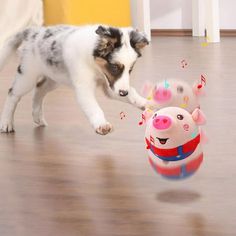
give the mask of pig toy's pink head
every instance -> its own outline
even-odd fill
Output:
[[[184,178],[195,172],[201,164],[203,156],[202,152],[201,143],[202,135],[201,128],[198,126],[205,124],[205,117],[201,110],[197,108],[191,114],[182,108],[176,107],[166,107],[152,113],[148,112],[144,112],[146,120],[146,129],[145,138],[149,155],[149,160],[151,164],[158,173],[166,177]],[[182,172],[184,167],[187,167],[187,172]]]
[[[164,107],[171,106],[179,107],[184,109],[188,111],[189,112],[193,112],[194,109],[200,107],[199,104],[199,96],[203,94],[204,94],[204,86],[198,87],[199,83],[195,82],[193,86],[192,87],[188,84],[180,80],[170,79],[168,79],[156,84],[157,85],[153,86],[152,87],[150,83],[145,85],[142,93],[147,96],[150,101],[150,108],[155,109],[160,109]]]
[[[146,134],[146,138],[150,139],[150,136],[154,138],[154,146],[158,148],[164,149],[168,149],[176,147],[182,145],[195,137],[199,134],[199,130],[198,126],[204,124],[205,120],[205,116],[200,109],[196,108],[192,114],[181,108],[177,107],[167,107],[159,110],[152,114],[153,115],[147,118]]]

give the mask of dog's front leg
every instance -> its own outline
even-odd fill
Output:
[[[145,110],[146,106],[147,106],[148,100],[143,97],[139,95],[135,88],[131,87],[130,88],[128,96],[128,101],[135,106],[143,110]]]
[[[95,97],[95,93],[94,90],[95,85],[91,84],[81,84],[75,87],[78,102],[81,106],[82,109],[88,118],[95,130],[97,134],[105,135],[112,131],[112,125],[108,122],[106,120],[104,114],[97,101]]]

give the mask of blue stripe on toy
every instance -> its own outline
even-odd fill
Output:
[[[185,163],[184,165],[181,166],[181,174],[177,176],[169,176],[161,174],[161,176],[163,176],[165,178],[173,180],[178,180],[183,179],[189,177],[195,173],[193,172],[187,172]]]
[[[191,152],[183,153],[183,148],[184,147],[181,146],[177,147],[178,153],[180,155],[176,156],[172,156],[168,157],[160,156],[154,153],[153,149],[151,146],[150,149],[155,156],[162,160],[167,161],[177,161],[182,160],[186,158],[192,154],[194,152]]]

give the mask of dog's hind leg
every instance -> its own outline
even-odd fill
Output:
[[[35,92],[34,90],[33,105],[33,110],[32,114],[34,122],[39,126],[47,126],[47,123],[44,118],[43,109],[43,104],[44,98],[48,92],[49,92],[57,88],[59,84],[49,78],[45,77],[43,77],[36,85]]]
[[[15,132],[14,131],[14,113],[16,109],[16,107],[22,96],[31,91],[35,86],[37,78],[37,76],[32,67],[28,72],[24,66],[23,70],[19,65],[17,72],[15,80],[13,84],[12,88],[10,88],[8,94],[3,110],[1,117],[0,128],[0,132],[5,133]]]

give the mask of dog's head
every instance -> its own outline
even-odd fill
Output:
[[[130,28],[116,28],[104,26],[100,26],[96,29],[96,33],[98,36],[98,41],[93,53],[96,63],[99,67],[105,76],[110,87],[115,93],[121,96],[125,96],[128,95],[130,86],[129,82],[130,74],[138,57],[142,56],[141,55],[141,49],[149,43],[146,37],[141,33]]]

